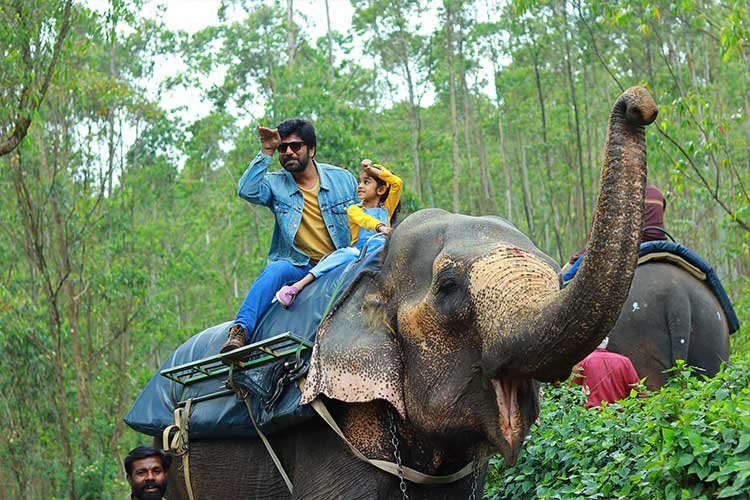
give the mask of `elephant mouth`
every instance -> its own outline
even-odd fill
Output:
[[[499,412],[498,411],[499,427],[502,438],[500,444],[500,451],[507,465],[512,466],[516,463],[524,437],[522,416],[518,402],[518,380],[507,378],[500,379],[491,379]]]

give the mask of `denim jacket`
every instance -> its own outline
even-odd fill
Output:
[[[267,170],[273,158],[260,152],[249,165],[238,183],[238,195],[251,203],[267,206],[273,212],[276,219],[268,257],[269,261],[287,260],[296,265],[304,265],[309,263],[309,257],[297,249],[293,242],[301,221],[303,208],[303,196],[296,183],[292,174],[284,170],[269,173]],[[356,202],[356,180],[351,173],[341,168],[313,161],[320,178],[320,188],[318,194],[318,200],[323,219],[327,227],[330,237],[336,248],[341,248],[349,245],[351,238],[347,215],[347,208]]]

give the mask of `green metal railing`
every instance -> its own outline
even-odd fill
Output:
[[[219,354],[160,371],[161,375],[179,384],[186,386],[206,380],[226,376],[232,370],[236,372],[252,369],[291,355],[299,356],[304,351],[313,347],[312,343],[295,335],[290,331],[285,333],[260,341],[226,353]]]

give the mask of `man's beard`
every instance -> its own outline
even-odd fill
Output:
[[[162,483],[159,483],[155,481],[148,481],[139,486],[131,484],[131,492],[133,497],[142,500],[161,500],[167,488],[166,482]],[[157,491],[146,491],[144,490],[149,487],[156,487]]]
[[[291,173],[296,173],[304,171],[307,167],[310,160],[309,156],[305,155],[304,157],[297,157],[296,162],[289,160],[281,165],[286,170]]]

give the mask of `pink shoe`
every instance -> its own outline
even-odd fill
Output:
[[[296,297],[299,291],[296,287],[290,285],[288,286],[283,286],[275,295],[276,300],[285,308],[290,306]]]

